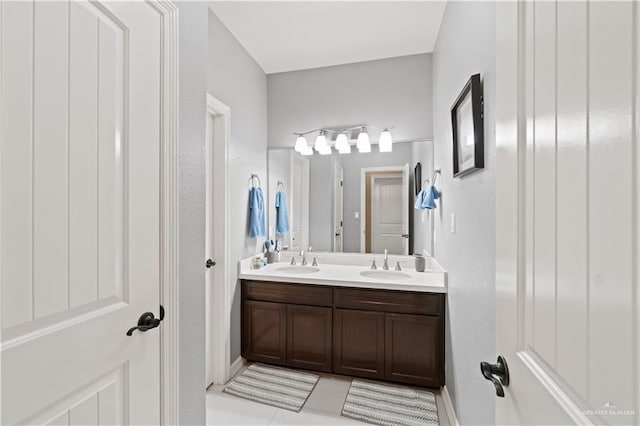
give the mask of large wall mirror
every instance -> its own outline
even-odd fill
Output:
[[[310,246],[315,251],[370,253],[382,253],[386,249],[391,254],[433,254],[433,211],[414,209],[416,186],[414,173],[415,165],[420,162],[422,170],[422,178],[431,176],[433,168],[433,141],[394,142],[392,152],[379,152],[374,144],[370,153],[360,153],[355,150],[348,154],[319,155],[303,156],[291,149],[270,149],[268,155],[269,180],[268,185],[268,207],[269,235],[280,240],[283,248],[293,251],[308,250]],[[278,191],[284,192],[287,201],[289,229],[285,234],[276,234],[276,195]],[[418,188],[427,182],[419,182]]]

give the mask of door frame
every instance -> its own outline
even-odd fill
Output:
[[[366,253],[366,223],[367,205],[366,198],[367,178],[367,173],[384,172],[398,172],[403,176],[408,171],[409,165],[405,164],[406,165],[392,166],[370,167],[365,167],[361,168],[361,174],[360,181],[361,185],[360,196],[360,253]],[[409,227],[410,226],[409,213],[407,213],[408,228],[406,232],[411,233]],[[408,194],[409,188],[405,188],[407,194],[403,194],[403,199],[408,198]],[[408,204],[405,209],[408,211]]]
[[[179,262],[179,232],[178,228],[179,208],[179,156],[178,125],[179,51],[178,6],[171,1],[163,0],[149,0],[149,4],[161,15],[161,77],[160,180],[160,302],[165,308],[167,314],[160,329],[160,420],[162,425],[178,424],[179,337],[179,290],[178,286]]]
[[[210,380],[215,384],[223,384],[228,380],[230,373],[230,335],[231,289],[229,283],[229,233],[226,225],[229,220],[228,149],[230,141],[231,108],[212,95],[207,92],[207,121],[213,117],[218,120],[219,127],[214,123],[211,136],[206,139],[206,152],[213,152],[213,160],[208,154],[205,160],[207,164],[207,187],[213,191],[214,197],[223,201],[217,203],[215,210],[210,202],[211,198],[207,192],[207,203],[206,222],[212,221],[210,227],[211,233],[205,237],[211,241],[211,249],[216,255],[216,265],[210,270],[212,274],[206,280],[207,289],[206,314],[206,336],[208,343],[206,350],[206,361],[207,369],[212,373],[206,379],[206,388],[210,385]],[[211,286],[215,282],[222,282],[223,285]]]

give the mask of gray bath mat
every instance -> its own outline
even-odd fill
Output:
[[[256,363],[249,366],[228,384],[224,388],[223,392],[243,398],[280,408],[299,412],[319,380],[319,376],[312,374]]]
[[[350,388],[342,410],[342,416],[374,424],[385,426],[413,426],[438,425],[438,417],[435,396],[432,392],[385,384],[358,379],[354,379]]]

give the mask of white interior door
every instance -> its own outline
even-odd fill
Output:
[[[344,190],[343,183],[344,179],[343,177],[344,173],[343,168],[339,163],[334,162],[334,173],[333,180],[334,192],[333,190],[334,197],[333,204],[334,208],[333,223],[334,230],[333,251],[336,252],[344,252],[343,245],[343,218]]]
[[[402,193],[403,189],[401,177],[386,176],[374,176],[372,178],[371,203],[371,253],[382,253],[386,249],[391,254],[403,254],[404,249],[403,224]]]
[[[515,2],[498,4],[497,51],[497,215],[496,352],[506,358],[511,378],[504,397],[496,399],[496,419],[498,424],[640,424],[639,389],[638,283],[639,179],[640,68],[639,7],[631,2]]]
[[[297,252],[309,248],[309,160],[292,151],[291,168],[291,182],[290,221],[290,250]]]
[[[2,424],[159,424],[160,411],[159,356],[159,329],[125,335],[144,312],[159,313],[160,96],[161,26],[159,13],[147,3],[53,2],[0,2],[1,74],[0,100],[1,222],[0,235],[2,334],[1,348]]]

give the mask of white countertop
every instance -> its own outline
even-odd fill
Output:
[[[412,268],[403,268],[402,272],[410,276],[401,278],[372,278],[359,275],[363,271],[367,271],[371,268],[360,265],[328,264],[320,264],[318,272],[308,273],[298,273],[284,272],[278,269],[289,266],[289,262],[281,262],[270,264],[260,269],[251,269],[251,257],[239,262],[239,278],[264,281],[282,282],[351,287],[424,292],[441,293],[446,293],[446,272],[439,270],[417,272]],[[390,264],[390,270],[393,271],[395,264]],[[379,264],[378,271],[382,270]]]

